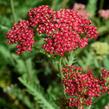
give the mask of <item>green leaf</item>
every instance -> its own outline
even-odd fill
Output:
[[[19,78],[20,82],[26,87],[29,93],[33,95],[35,99],[40,106],[41,107],[43,108],[41,109],[59,109],[57,108],[56,108],[47,100],[46,99],[43,95],[38,89],[36,85],[30,84],[29,85],[29,81],[28,83],[25,79],[21,78]]]
[[[89,13],[93,16],[94,16],[96,12],[96,6],[97,8],[96,4],[97,6],[97,0],[88,0],[88,2],[87,9]]]

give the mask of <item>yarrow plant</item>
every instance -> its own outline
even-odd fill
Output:
[[[23,20],[19,22],[16,24],[15,23],[11,30],[7,33],[8,43],[11,44],[15,43],[19,44],[16,46],[17,50],[17,52],[16,50],[17,54],[20,54],[25,51],[31,51],[32,50],[32,46],[34,43],[34,34],[33,30],[30,26],[29,21]]]
[[[97,37],[96,27],[92,25],[91,21],[87,19],[86,19],[80,15],[75,11],[70,9],[62,9],[58,11],[55,11],[51,9],[47,6],[39,6],[39,7],[31,9],[28,13],[28,20],[26,21],[20,21],[20,23],[15,24],[11,30],[7,33],[7,38],[9,39],[9,43],[18,43],[17,49],[18,47],[18,53],[22,53],[24,51],[31,50],[31,48],[34,43],[34,33],[36,32],[40,34],[44,34],[46,35],[45,39],[45,43],[43,45],[43,49],[44,47],[45,51],[51,54],[57,55],[64,56],[65,53],[68,52],[72,51],[78,48],[82,48],[86,46],[88,44],[88,40],[93,38],[96,39]],[[36,29],[35,30],[32,28],[36,27]]]
[[[83,67],[75,66],[67,66],[63,68],[63,74],[64,78],[63,79],[63,83],[65,87],[65,92],[68,96],[69,106],[71,106],[85,108],[82,106],[86,105],[90,105],[92,104],[92,100],[94,97],[98,97],[105,93],[109,91],[109,80],[108,82],[109,76],[109,71],[108,71],[104,69],[101,70],[101,78],[99,78],[95,77],[92,71],[90,70],[89,69],[86,73],[82,68]]]
[[[76,10],[70,9],[61,9],[57,11],[53,10],[49,7],[45,5],[31,9],[28,13],[28,19],[26,20],[22,20],[19,22],[14,24],[12,28],[7,34],[8,43],[11,44],[17,43],[16,49],[17,47],[17,54],[20,54],[26,51],[31,51],[36,41],[37,44],[37,40],[35,40],[35,33],[39,33],[39,36],[44,35],[44,43],[42,44],[42,48],[48,53],[55,56],[59,55],[60,57],[64,57],[66,53],[69,53],[79,48],[83,48],[88,45],[88,41],[91,39],[96,39],[98,35],[96,27],[95,27],[89,19],[85,18],[79,14]],[[69,106],[78,107],[82,107],[81,109],[86,105],[91,105],[92,103],[92,99],[100,96],[104,93],[108,92],[109,88],[108,83],[107,85],[109,74],[108,70],[103,69],[102,71],[101,78],[96,78],[91,70],[89,70],[86,72],[83,71],[82,67],[74,66],[70,65],[72,66],[65,66],[62,71],[61,74],[62,74],[62,78],[61,78],[63,82],[64,88],[65,93],[68,95]],[[41,36],[40,39],[42,38]]]

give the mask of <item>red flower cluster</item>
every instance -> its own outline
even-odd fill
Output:
[[[79,107],[80,106],[87,105],[91,105],[92,103],[92,98],[94,97],[98,97],[102,95],[104,93],[108,92],[109,90],[109,86],[106,86],[106,81],[101,76],[101,79],[97,78],[93,75],[92,71],[90,69],[89,71],[85,73],[81,67],[75,66],[65,66],[67,67],[63,68],[63,73],[64,77],[63,79],[63,83],[65,87],[65,93],[67,93],[69,97],[68,99],[69,101],[69,106]],[[103,70],[102,69],[103,75],[107,75],[107,71],[109,73],[109,71]],[[109,75],[108,73],[108,78],[109,76]]]
[[[7,33],[8,43],[11,44],[15,43],[19,44],[16,46],[17,50],[17,52],[16,50],[17,54],[20,54],[25,51],[31,51],[33,43],[34,43],[34,33],[32,29],[30,28],[29,23],[28,21],[23,20],[21,21],[16,24],[15,23],[11,30]]]
[[[32,27],[37,26],[37,24],[41,26],[42,24],[46,26],[46,23],[50,21],[49,20],[52,14],[53,14],[53,10],[51,10],[47,5],[44,5],[40,6],[36,8],[32,8],[28,13],[29,19],[31,26],[34,26]],[[46,28],[45,27],[45,29],[46,29]]]
[[[44,50],[51,54],[59,55],[63,56],[66,52],[69,52],[78,48],[82,48],[86,46],[88,44],[88,40],[97,37],[96,27],[92,26],[90,20],[86,19],[79,15],[76,11],[68,9],[62,9],[58,11],[55,11],[51,9],[47,6],[46,5],[44,6],[40,6],[36,8],[31,9],[28,13],[28,20],[26,21],[21,21],[13,26],[11,30],[7,33],[7,38],[9,39],[9,43],[18,43],[18,47],[17,45],[18,50],[17,52],[18,54],[24,52],[22,51],[30,50],[34,42],[33,36],[34,37],[33,29],[36,28],[36,32],[37,32],[40,34],[46,34],[45,42],[43,46]]]
[[[68,9],[62,9],[58,11],[54,11],[52,10],[47,6],[39,6],[41,7],[31,9],[29,12],[28,17],[29,15],[29,19],[31,26],[37,26],[37,32],[41,34],[46,34],[45,45],[44,43],[43,47],[48,53],[53,54],[59,55],[63,56],[65,53],[73,50],[77,48],[85,47],[88,43],[88,40],[92,38],[96,38],[97,36],[96,27],[92,26],[90,20],[86,19],[79,15],[76,11]]]

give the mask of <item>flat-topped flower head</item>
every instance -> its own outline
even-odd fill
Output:
[[[17,48],[17,52],[16,50],[17,54],[20,54],[25,51],[31,51],[32,50],[32,46],[34,43],[34,35],[33,31],[29,26],[29,22],[24,20],[21,21],[15,24],[14,25],[11,30],[8,31],[10,32],[8,32],[6,37],[8,38],[8,43],[11,44],[17,43],[17,47],[16,45]]]
[[[63,56],[68,52],[73,51],[78,48],[82,48],[86,46],[88,44],[88,40],[93,38],[95,39],[97,38],[97,34],[96,27],[92,25],[91,21],[85,18],[78,14],[75,10],[69,9],[61,9],[57,11],[55,11],[51,9],[47,6],[45,5],[43,5],[36,8],[31,9],[28,13],[28,20],[26,21],[21,21],[13,26],[11,30],[8,32],[7,37],[8,38],[10,43],[18,43],[18,47],[17,45],[18,50],[17,53],[22,53],[22,52],[27,50],[31,50],[34,41],[33,37],[34,35],[33,31],[34,29],[37,31],[34,31],[40,34],[45,34],[45,41],[43,45],[43,49],[48,53],[55,55],[58,55]]]
[[[108,77],[109,79],[109,71],[108,71],[104,69],[102,70],[102,74],[101,78],[99,78],[95,77],[92,71],[90,70],[86,71],[88,72],[83,71],[82,67],[76,66],[67,66],[63,68],[63,74],[64,78],[63,79],[63,83],[65,87],[65,92],[68,96],[69,106],[78,107],[86,105],[90,105],[92,104],[92,100],[94,97],[98,97],[105,93],[109,91],[109,85],[106,85],[106,82],[104,78]]]
[[[28,13],[28,15],[31,26],[36,26],[37,24],[44,23],[48,22],[50,18],[53,13],[53,10],[51,9],[46,5],[44,5],[34,8],[32,8]]]
[[[31,26],[35,26],[37,27],[36,30],[39,34],[46,34],[45,44],[43,46],[44,50],[51,54],[59,55],[63,56],[66,52],[69,52],[78,48],[82,48],[86,46],[88,44],[88,40],[97,37],[96,27],[92,26],[91,21],[85,18],[84,18],[80,15],[74,10],[70,9],[61,9],[57,11],[55,11],[51,10],[48,6],[39,6],[41,7],[31,9],[29,12],[28,17],[29,15],[29,19]]]

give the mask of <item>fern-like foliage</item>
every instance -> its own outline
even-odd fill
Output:
[[[25,92],[25,91],[20,89],[18,86],[12,85],[4,89],[4,92],[8,94],[8,96],[9,94],[11,98],[12,97],[16,100],[17,98],[17,100],[22,102],[24,104],[30,109],[34,109],[34,105],[32,104],[32,100],[31,102],[29,97]],[[20,102],[19,101],[19,103],[20,103]]]
[[[50,102],[44,97],[42,93],[38,88],[36,85],[37,84],[32,83],[32,85],[30,81],[27,81],[27,79],[25,79],[25,75],[21,78],[19,78],[20,82],[26,87],[28,92],[32,95],[34,96],[34,98],[40,106],[42,109],[60,109],[58,107]]]

